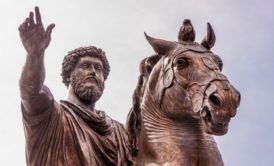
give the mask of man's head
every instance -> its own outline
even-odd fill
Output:
[[[107,60],[104,52],[100,49],[93,46],[88,47],[81,47],[69,52],[64,58],[62,66],[62,74],[63,81],[67,87],[70,85],[77,96],[82,100],[90,102],[95,102],[99,99],[103,92],[104,88],[104,82],[107,78],[110,70],[110,67]]]

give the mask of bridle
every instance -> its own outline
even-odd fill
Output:
[[[207,80],[203,83],[195,82],[193,82],[187,86],[187,90],[175,79],[174,68],[174,59],[178,56],[188,51],[199,53],[209,53],[213,54],[212,52],[208,50],[202,49],[196,45],[195,46],[197,47],[187,47],[190,45],[182,45],[185,47],[178,47],[172,51],[167,55],[167,57],[171,57],[166,64],[166,59],[164,55],[161,59],[161,67],[162,65],[161,72],[161,80],[163,85],[163,89],[161,89],[159,102],[160,100],[160,106],[161,108],[164,93],[167,88],[171,87],[171,85],[175,83],[181,89],[185,89],[186,91],[190,90],[192,86],[196,85],[200,86],[203,90],[192,94],[191,99],[194,97],[194,94],[199,93],[203,95],[202,103],[201,104],[201,108],[193,110],[195,112],[200,112],[204,109],[202,107],[205,101],[206,95],[206,91],[211,84],[211,83],[215,81],[219,81],[223,83],[223,89],[225,90],[229,90],[229,83],[228,79],[224,75],[220,73],[219,69],[213,61],[209,58],[205,56],[201,57],[201,60],[206,67],[210,69],[210,71],[214,73],[215,77],[213,77]]]

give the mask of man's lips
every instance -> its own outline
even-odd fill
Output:
[[[96,78],[92,76],[88,76],[90,77],[86,77],[84,80],[86,83],[86,81],[90,81],[95,82],[98,86],[98,82]]]

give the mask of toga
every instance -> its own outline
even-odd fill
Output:
[[[131,165],[131,161],[127,135],[123,125],[118,122],[113,120],[102,111],[96,111],[92,112],[82,107],[66,101],[61,101],[58,103],[54,100],[52,100],[52,104],[44,111],[34,113],[26,110],[26,109],[22,103],[21,106],[23,117],[24,130],[26,139],[26,158],[28,166],[113,166],[111,165],[124,166]]]

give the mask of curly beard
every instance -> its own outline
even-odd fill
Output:
[[[75,75],[72,75],[72,78],[71,85],[75,94],[82,100],[89,102],[96,102],[101,96],[103,92],[104,88],[104,82],[101,83],[97,81],[91,86],[85,86],[84,81],[85,83],[85,78],[83,79],[80,78]]]

